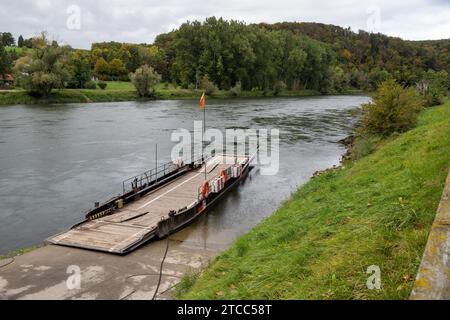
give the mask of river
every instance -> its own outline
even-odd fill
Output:
[[[122,180],[155,166],[155,144],[158,143],[158,159],[160,163],[170,160],[170,153],[174,143],[170,141],[171,132],[181,128],[193,130],[195,120],[202,120],[196,101],[174,101],[163,101],[24,106],[0,106],[0,254],[16,249],[41,243],[46,238],[67,228],[82,219],[85,210],[93,207],[95,201],[101,201],[121,192]],[[207,106],[207,127],[220,129],[235,128],[276,128],[280,130],[280,169],[277,175],[262,175],[256,167],[243,184],[228,195],[206,216],[202,217],[190,226],[185,240],[198,239],[213,246],[216,238],[227,244],[269,215],[293,192],[308,180],[314,172],[338,164],[345,148],[337,142],[351,133],[358,119],[356,108],[370,99],[365,96],[328,96],[324,97],[209,100]]]

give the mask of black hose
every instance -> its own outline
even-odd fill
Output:
[[[7,263],[3,265],[0,265],[0,269],[1,268],[5,267],[9,265],[15,261],[14,257],[12,257],[8,258],[12,260]]]
[[[165,260],[166,259],[169,247],[170,235],[168,235],[167,238],[166,243],[166,247],[165,252],[163,258],[161,262],[159,276],[158,283],[153,296],[152,299],[154,301],[158,293],[162,278],[163,272],[163,267]]]
[[[159,276],[158,283],[153,296],[151,300],[155,300],[156,296],[157,296],[162,278],[163,275],[167,277],[181,278],[180,277],[180,276],[175,275],[163,274],[163,266],[165,259],[166,259],[169,247],[169,242],[170,240],[168,235],[167,239],[165,252],[161,262],[160,269],[161,270],[157,273],[147,273],[135,274],[127,276],[125,279],[129,279],[133,277],[142,276],[150,276],[155,275]],[[136,292],[136,290],[132,290],[130,293],[120,299],[120,300],[124,300]],[[163,292],[163,293],[167,291],[167,290]]]

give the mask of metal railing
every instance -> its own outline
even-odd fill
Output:
[[[188,157],[180,158],[178,163],[170,162],[164,164],[152,169],[139,174],[127,179],[122,182],[123,194],[133,190],[140,189],[144,188],[150,185],[158,182],[158,180],[167,175],[176,171],[185,166],[197,163],[203,163],[203,155],[197,156],[194,155],[193,157]],[[205,161],[210,158],[209,156]]]

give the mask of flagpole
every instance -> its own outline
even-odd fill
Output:
[[[204,161],[205,169],[205,181],[207,181],[206,161],[205,159],[204,152],[204,140],[206,121],[206,106],[204,106],[203,109],[203,126],[202,143],[202,157]]]

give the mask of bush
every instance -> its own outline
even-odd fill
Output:
[[[103,81],[99,81],[97,84],[100,89],[105,90],[107,86],[107,83]]]
[[[380,139],[379,136],[369,135],[357,135],[354,140],[349,150],[351,160],[358,160],[372,153],[376,148],[377,144],[378,144]]]
[[[423,79],[417,84],[417,88],[424,98],[425,104],[427,106],[432,106],[442,104],[447,93],[449,85],[449,77],[447,71],[436,72],[430,69],[423,77]]]
[[[344,92],[349,89],[350,75],[346,73],[343,69],[337,66],[333,68],[332,68],[330,72],[331,80],[332,78],[333,87],[333,91],[336,92],[340,93]]]
[[[376,90],[380,85],[382,83],[388,80],[392,79],[392,77],[390,73],[384,69],[382,70],[376,68],[371,71],[368,76],[369,78],[369,84],[371,87],[371,89]]]
[[[274,86],[273,91],[274,89],[274,95],[278,95],[279,94],[286,89],[287,86],[286,85],[283,81],[277,81]]]
[[[79,89],[79,83],[76,81],[68,81],[65,86],[66,89]]]
[[[93,81],[88,81],[84,84],[84,88],[87,89],[93,90],[96,89],[96,83]]]
[[[209,79],[208,75],[206,75],[202,78],[201,83],[201,87],[205,92],[207,95],[211,95],[215,93],[218,89],[215,84],[211,81]]]
[[[147,65],[143,65],[134,72],[136,73],[130,73],[129,77],[130,77],[131,81],[136,88],[140,97],[148,97],[154,95],[154,88],[161,80],[161,76],[156,72],[155,72],[153,68]]]
[[[373,98],[373,102],[363,105],[363,109],[364,113],[362,123],[362,131],[366,133],[388,135],[394,132],[401,132],[409,129],[416,124],[418,114],[422,108],[422,100],[413,88],[404,88],[393,80],[387,80],[380,85]]]
[[[368,75],[364,72],[357,69],[358,68],[353,68],[351,72],[349,82],[350,80],[350,85],[354,88],[366,90],[369,89],[368,79]]]
[[[241,82],[239,81],[237,82],[236,82],[235,86],[230,89],[229,91],[232,96],[240,96],[242,90],[241,86]]]

